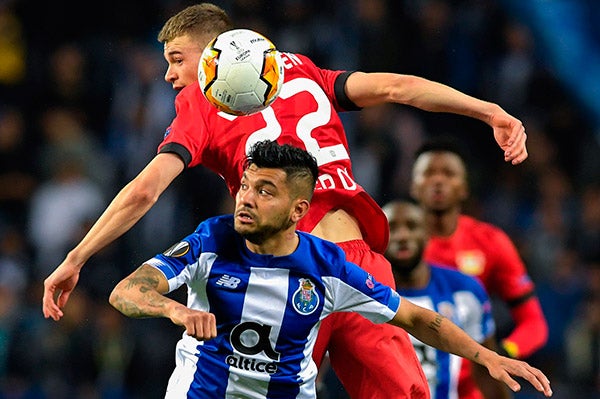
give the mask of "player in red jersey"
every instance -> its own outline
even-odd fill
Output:
[[[493,130],[494,138],[502,149],[506,161],[517,165],[527,157],[525,132],[521,122],[495,104],[479,100],[441,84],[413,76],[385,73],[344,72],[320,69],[303,55],[284,53],[285,81],[278,99],[269,108],[255,115],[236,117],[217,112],[202,95],[197,84],[197,66],[203,48],[216,34],[231,28],[228,18],[218,7],[205,3],[186,9],[169,20],[159,34],[159,41],[164,42],[164,55],[169,65],[165,78],[179,92],[175,104],[177,115],[169,128],[155,158],[128,184],[122,189],[83,239],[44,282],[43,312],[45,316],[58,320],[67,301],[78,280],[81,268],[90,257],[130,229],[153,205],[164,190],[184,169],[201,164],[222,175],[232,194],[237,191],[246,150],[257,141],[270,139],[299,146],[311,152],[318,159],[320,175],[311,210],[298,228],[339,244],[345,250],[348,260],[360,265],[384,284],[394,285],[390,266],[383,256],[389,235],[385,216],[372,198],[354,181],[346,138],[338,112],[389,102],[411,105],[431,112],[449,112],[476,118],[487,123]],[[318,364],[328,349],[333,366],[351,396],[363,398],[425,398],[429,396],[425,379],[407,334],[390,326],[377,326],[353,314],[340,314],[324,321],[313,356]],[[388,347],[388,351],[372,351],[373,346]]]
[[[514,358],[527,358],[546,343],[548,334],[547,323],[540,304],[534,290],[534,284],[529,277],[524,264],[514,244],[505,232],[497,227],[461,213],[463,201],[468,197],[467,167],[460,147],[456,141],[448,138],[442,138],[425,143],[417,152],[412,173],[411,194],[426,211],[426,221],[430,237],[424,256],[427,261],[433,264],[447,265],[479,278],[490,295],[499,297],[508,305],[515,327],[508,337],[501,341],[499,351]],[[460,380],[464,390],[471,390],[472,381],[466,377]],[[468,374],[469,364],[465,363],[463,376]],[[477,395],[468,398],[481,398]]]

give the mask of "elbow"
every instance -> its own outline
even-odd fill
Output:
[[[156,202],[160,194],[149,185],[144,182],[144,180],[133,180],[127,188],[125,193],[128,203],[135,207],[139,209],[148,209],[152,207]]]
[[[111,293],[108,301],[110,305],[118,309],[117,306],[118,299],[118,295],[117,288],[115,288]]]
[[[121,286],[122,282],[119,282],[115,287],[110,294],[108,300],[109,304],[122,313],[123,313],[122,307],[120,305],[123,301]]]
[[[388,94],[390,100],[395,102],[406,103],[410,103],[413,99],[411,93],[416,93],[418,88],[420,88],[423,84],[424,79],[420,77],[412,75],[392,74],[389,78],[389,85],[390,91]]]

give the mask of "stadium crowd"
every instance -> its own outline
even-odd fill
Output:
[[[42,282],[107,205],[107,201],[152,158],[174,114],[174,92],[163,79],[165,64],[156,34],[166,18],[192,2],[179,0],[81,2],[72,0],[33,3],[22,0],[4,0],[0,2],[0,399],[109,398],[161,398],[174,363],[173,348],[182,331],[165,320],[128,320],[108,305],[108,296],[114,285],[153,253],[161,252],[207,217],[230,210],[231,201],[220,178],[201,168],[187,170],[136,227],[89,262],[60,322],[44,319],[41,310]],[[550,337],[546,347],[527,360],[551,377],[556,399],[600,397],[600,141],[593,120],[545,60],[534,31],[498,0],[354,0],[350,1],[282,0],[215,0],[232,15],[238,26],[258,30],[272,39],[279,49],[309,54],[320,66],[335,69],[395,72],[418,75],[448,84],[474,96],[496,102],[523,121],[528,135],[529,160],[517,167],[505,164],[485,125],[463,117],[428,113],[390,104],[345,115],[356,179],[381,205],[395,198],[406,197],[414,152],[427,137],[451,133],[470,145],[471,192],[466,212],[502,227],[513,238],[525,260],[549,324]],[[495,307],[500,338],[511,322],[502,306]],[[537,397],[525,391],[514,398]]]

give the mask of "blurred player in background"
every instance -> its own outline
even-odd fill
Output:
[[[383,256],[389,237],[386,217],[374,200],[354,181],[346,136],[338,112],[354,110],[387,102],[409,105],[433,112],[448,112],[472,117],[487,123],[492,129],[495,140],[503,151],[505,161],[518,164],[527,158],[526,135],[522,123],[495,104],[479,100],[444,85],[414,76],[386,73],[367,73],[318,69],[309,58],[299,54],[283,53],[285,81],[278,99],[266,111],[243,117],[234,117],[218,112],[203,96],[197,83],[198,62],[205,46],[216,35],[233,27],[223,10],[209,3],[202,3],[185,9],[169,19],[157,37],[164,45],[164,55],[169,67],[164,78],[179,92],[175,105],[177,115],[169,127],[154,159],[128,184],[120,191],[89,232],[44,282],[43,314],[56,320],[62,317],[62,310],[77,282],[81,268],[90,257],[130,229],[154,204],[165,189],[186,168],[203,165],[224,177],[232,196],[237,192],[247,150],[256,142],[268,139],[297,146],[307,150],[317,158],[320,174],[310,212],[298,224],[299,229],[337,243],[345,251],[348,261],[358,264],[384,284],[394,286],[390,265]],[[327,350],[334,369],[349,393],[356,398],[425,398],[429,396],[426,381],[409,338],[405,332],[388,325],[376,325],[354,313],[339,313],[324,320],[314,351],[315,362],[319,365]],[[387,349],[375,352],[371,350],[374,346]]]
[[[217,216],[202,222],[194,232],[163,253],[149,260],[116,286],[110,296],[110,304],[129,317],[166,317],[186,330],[177,346],[176,367],[170,379],[165,399],[202,398],[293,398],[312,399],[316,397],[315,379],[318,369],[310,356],[321,320],[332,312],[358,312],[375,323],[389,323],[401,327],[428,344],[469,358],[487,368],[490,373],[517,391],[521,387],[511,376],[523,377],[547,397],[552,394],[547,376],[524,362],[500,356],[480,345],[443,315],[416,305],[403,298],[390,287],[379,283],[368,273],[346,259],[346,255],[337,245],[309,234],[296,231],[297,223],[307,214],[318,174],[317,162],[309,153],[296,147],[268,140],[254,144],[250,151],[236,197],[234,215]],[[188,306],[163,295],[184,285],[188,286]],[[372,347],[371,351],[378,352],[386,348]]]
[[[514,330],[500,342],[499,352],[514,358],[526,358],[545,345],[548,335],[548,326],[540,304],[534,290],[534,284],[529,277],[524,264],[515,246],[506,233],[497,227],[461,213],[463,203],[469,195],[466,163],[458,142],[449,137],[442,137],[425,143],[417,152],[412,172],[411,195],[425,211],[425,217],[429,239],[424,256],[425,260],[432,264],[448,265],[470,275],[477,277],[483,284],[490,296],[497,296],[508,305],[514,324]],[[465,372],[468,372],[469,363],[465,363]]]
[[[465,331],[475,340],[491,350],[497,350],[495,328],[489,296],[479,281],[474,278],[456,270],[428,263],[422,258],[427,242],[427,237],[424,212],[419,206],[411,202],[398,200],[390,202],[383,206],[390,228],[390,241],[385,255],[392,265],[397,291],[401,296],[420,306],[436,311],[451,320]],[[441,399],[459,398],[464,399],[484,398],[489,399],[508,399],[512,397],[510,392],[505,385],[491,378],[486,369],[477,364],[473,365],[472,374],[476,386],[472,384],[458,396],[461,358],[439,350],[425,344],[415,338],[411,338],[428,381],[432,398]]]

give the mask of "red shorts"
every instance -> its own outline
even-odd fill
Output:
[[[375,324],[354,312],[341,312],[332,314],[324,319],[320,328],[313,354],[316,364],[320,365],[324,355],[328,350],[332,367],[350,397],[358,399],[429,399],[430,395],[426,379],[408,334],[403,329],[387,324]],[[347,260],[359,265],[378,281],[392,287],[395,286],[390,264],[382,255],[375,252],[362,240],[336,243],[345,251]]]

